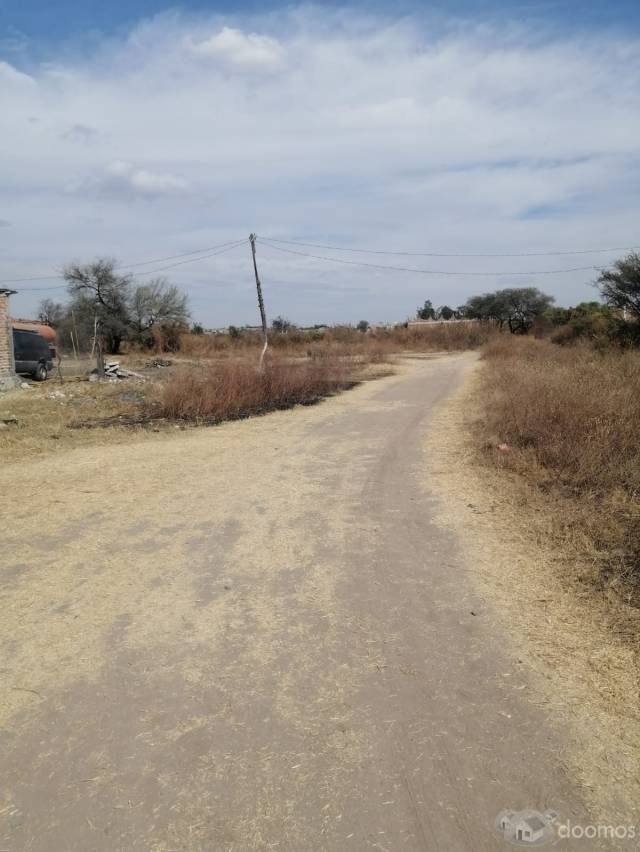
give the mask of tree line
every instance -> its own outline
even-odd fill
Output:
[[[615,262],[611,268],[601,272],[595,284],[603,301],[583,302],[572,308],[556,307],[554,298],[535,287],[507,288],[470,297],[465,304],[454,309],[447,306],[435,308],[429,299],[419,307],[416,314],[419,319],[474,319],[494,322],[500,329],[507,328],[512,334],[528,334],[538,319],[557,329],[553,337],[559,342],[569,342],[580,337],[601,338],[629,345],[640,345],[640,254],[632,253]]]
[[[132,275],[120,273],[114,259],[99,259],[89,264],[68,264],[62,272],[67,285],[69,299],[65,304],[46,299],[40,303],[39,319],[55,328],[64,342],[69,341],[82,352],[92,348],[98,335],[103,349],[117,355],[124,340],[150,348],[159,344],[166,349],[179,348],[179,334],[188,328],[189,313],[187,296],[163,278],[156,278],[136,286]]]
[[[82,351],[92,349],[98,336],[103,350],[117,355],[124,340],[145,347],[178,350],[180,342],[180,334],[187,330],[190,316],[187,296],[164,278],[156,278],[136,286],[133,275],[121,273],[114,259],[99,259],[87,264],[68,264],[63,271],[69,298],[66,304],[47,299],[40,304],[39,319],[55,328],[63,341]],[[445,305],[435,308],[429,299],[416,311],[419,319],[470,319],[490,321],[514,334],[527,334],[538,320],[556,329],[553,337],[559,342],[570,342],[582,336],[630,345],[640,345],[640,254],[631,253],[600,273],[596,283],[603,301],[584,302],[572,308],[555,307],[553,297],[534,287],[506,288],[470,297],[465,304],[455,308]],[[280,315],[273,320],[272,331],[278,335],[291,334],[297,327]],[[370,326],[363,319],[356,328],[364,334]],[[193,333],[203,333],[202,326],[194,325]],[[229,334],[240,331],[231,326]]]

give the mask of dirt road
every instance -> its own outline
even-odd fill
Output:
[[[588,821],[558,756],[561,737],[527,697],[526,676],[486,604],[478,600],[452,535],[436,525],[438,498],[425,475],[430,411],[458,384],[471,362],[471,355],[408,363],[397,375],[368,384],[317,406],[108,449],[81,449],[0,469],[2,574],[2,766],[1,849],[46,852],[268,850],[490,850],[508,848],[495,831],[494,819],[501,808],[553,808],[565,818]],[[601,848],[585,840],[574,848]]]

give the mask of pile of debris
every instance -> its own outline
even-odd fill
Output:
[[[136,372],[122,368],[119,362],[111,361],[104,364],[104,377],[111,381],[116,381],[120,379],[135,378],[144,380],[145,377]],[[99,377],[98,372],[96,367],[91,373],[89,377],[89,381],[98,381]]]

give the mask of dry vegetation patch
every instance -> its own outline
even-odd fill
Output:
[[[28,387],[0,395],[0,459],[7,461],[83,445],[121,443],[131,439],[133,431],[140,439],[189,424],[213,423],[255,415],[300,404],[310,404],[363,380],[374,379],[391,371],[386,356],[339,355],[326,346],[319,353],[297,357],[280,354],[268,358],[264,371],[258,371],[258,348],[233,353],[233,357],[204,359],[173,357],[171,367],[160,370],[146,369],[144,378],[91,383],[80,377],[60,381],[54,378],[44,383],[30,383]]]
[[[371,362],[381,361],[393,354],[404,352],[438,352],[461,351],[478,348],[496,336],[497,330],[493,324],[481,322],[466,323],[446,322],[423,326],[409,326],[379,327],[364,333],[351,326],[337,326],[324,330],[303,330],[294,328],[283,333],[271,333],[269,339],[272,352],[289,357],[316,357],[325,353],[338,357],[359,357]],[[259,351],[261,345],[260,334],[253,330],[239,330],[234,335],[207,333],[199,335],[185,334],[180,337],[180,355],[192,358],[209,358],[224,359]]]
[[[237,358],[214,365],[204,365],[198,368],[182,367],[162,387],[151,409],[158,415],[171,419],[216,422],[259,414],[300,404],[310,404],[337,391],[354,385],[364,374],[366,360],[337,357],[325,352],[322,357],[296,360],[279,357],[266,359],[263,369],[258,369],[255,360]]]
[[[5,428],[0,429],[0,459],[5,462],[27,456],[32,456],[92,443],[119,443],[130,439],[131,429],[126,426],[139,413],[144,396],[149,390],[149,384],[137,381],[90,383],[81,379],[62,382],[50,381],[0,395],[0,422],[9,421]],[[114,424],[112,429],[100,431],[100,435],[81,426],[103,422],[109,420]]]
[[[613,588],[638,604],[640,591],[640,352],[632,350],[600,353],[589,347],[559,347],[543,340],[505,338],[491,344],[485,349],[486,369],[482,372],[480,429],[489,460],[520,475],[532,488],[544,493],[555,509],[552,535],[573,553],[582,576],[602,588]]]

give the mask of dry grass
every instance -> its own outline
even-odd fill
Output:
[[[32,385],[29,390],[19,390],[0,395],[0,421],[14,416],[17,420],[0,431],[0,464],[15,460],[97,443],[103,444],[122,443],[131,439],[131,429],[117,423],[121,417],[124,424],[138,413],[143,396],[148,390],[148,384],[136,381],[123,381],[116,383],[91,383],[84,381],[67,381],[63,384],[51,380],[44,383]],[[107,420],[115,424],[112,428],[99,430],[76,428],[82,423],[100,423]]]
[[[554,531],[559,540],[572,547],[577,563],[590,567],[583,574],[601,587],[612,586],[637,599],[640,592],[640,412],[640,352],[630,351],[599,353],[588,347],[558,347],[548,342],[504,337],[490,344],[484,352],[487,364],[482,383],[483,412],[482,427],[488,451],[497,463],[514,471],[547,497],[555,512]],[[498,445],[505,443],[509,450],[499,451]]]
[[[216,422],[248,416],[300,404],[310,404],[354,383],[363,363],[324,354],[324,357],[294,361],[280,357],[266,359],[263,371],[258,370],[255,359],[236,359],[198,368],[182,367],[161,388],[158,399],[154,404],[154,411],[167,418]]]
[[[345,357],[361,357],[370,362],[380,361],[391,355],[406,351],[424,352],[461,351],[477,348],[492,339],[497,333],[492,325],[481,323],[445,323],[426,327],[399,327],[375,329],[365,334],[350,326],[338,326],[322,331],[307,331],[293,330],[284,334],[269,334],[270,346],[279,354],[294,357],[309,355],[316,357],[325,353]],[[182,335],[180,352],[184,357],[225,359],[258,351],[261,345],[259,332],[245,331],[235,338],[225,334]]]

